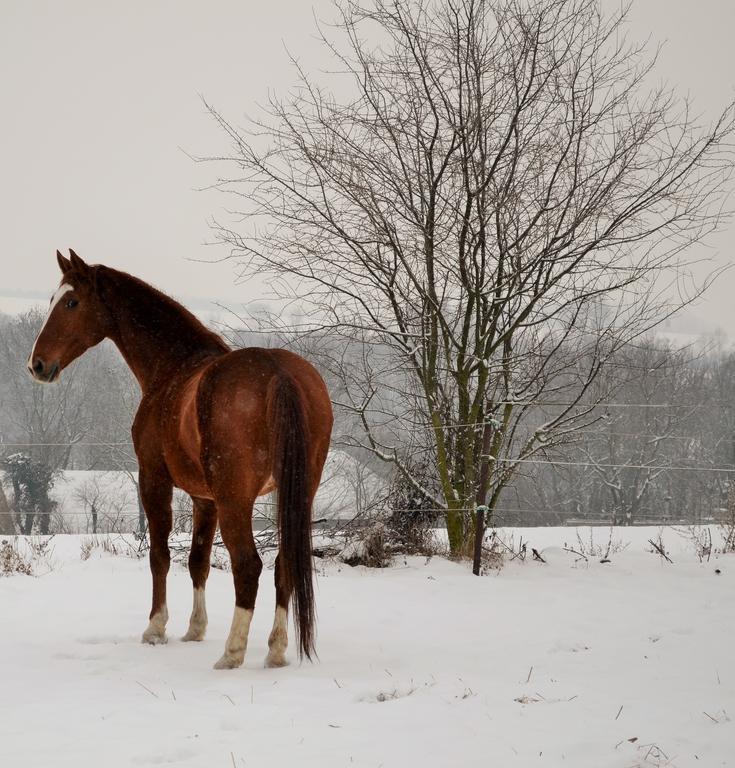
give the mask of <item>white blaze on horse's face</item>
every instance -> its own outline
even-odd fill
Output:
[[[65,283],[60,286],[52,297],[47,315],[35,341],[33,347],[29,356],[27,364],[32,376],[36,377],[36,373],[33,367],[33,363],[35,356],[35,352],[38,341],[51,316],[55,308],[66,292],[73,291],[73,286],[67,283]]]

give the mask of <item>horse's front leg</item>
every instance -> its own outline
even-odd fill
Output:
[[[152,605],[149,617],[149,624],[142,636],[142,642],[153,644],[161,644],[167,641],[165,632],[168,615],[166,600],[166,580],[170,565],[170,555],[168,539],[172,529],[172,501],[173,485],[167,471],[162,468],[157,470],[145,469],[141,464],[140,475],[140,490],[141,498],[148,522],[150,545],[150,566],[152,577]]]

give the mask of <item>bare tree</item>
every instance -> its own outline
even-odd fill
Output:
[[[338,70],[315,81],[295,60],[299,82],[286,99],[272,98],[261,116],[239,129],[211,109],[233,144],[231,154],[217,158],[237,168],[217,183],[239,201],[238,228],[219,225],[219,233],[247,274],[270,275],[281,297],[292,300],[304,314],[301,330],[341,335],[352,365],[335,367],[345,373],[342,404],[354,413],[364,433],[351,439],[391,464],[432,503],[445,510],[451,550],[460,554],[472,536],[475,504],[494,506],[520,466],[535,456],[545,456],[574,429],[594,419],[590,388],[610,354],[662,321],[706,286],[689,281],[687,249],[719,226],[731,167],[732,105],[710,126],[700,128],[686,103],[661,86],[651,86],[657,57],[625,38],[626,9],[606,16],[596,0],[377,0],[340,3],[337,21],[319,33]],[[435,469],[436,485],[428,488],[413,476],[406,452],[394,435],[399,428],[416,430]],[[564,389],[568,398],[558,405],[554,395]]]
[[[599,405],[598,412],[603,416],[592,430],[575,430],[568,445],[558,453],[553,464],[534,465],[514,483],[515,498],[511,499],[508,511],[512,520],[535,509],[541,521],[596,521],[624,525],[645,522],[710,522],[726,507],[733,471],[733,422],[735,407],[732,392],[733,355],[702,339],[687,346],[676,346],[662,338],[648,338],[628,344],[614,355],[594,384],[598,391],[614,395],[615,403]]]
[[[129,474],[113,471],[109,473],[103,472],[93,472],[80,484],[74,489],[73,500],[88,514],[84,524],[88,533],[120,533],[133,531],[135,527],[130,514],[131,509],[137,501],[138,491],[136,482],[131,489]]]
[[[707,463],[701,451],[696,450],[700,442],[692,423],[700,413],[698,399],[706,395],[696,353],[690,348],[675,348],[661,341],[643,340],[618,352],[606,375],[615,379],[606,387],[607,391],[614,390],[625,407],[608,409],[602,424],[582,437],[578,448],[593,479],[590,500],[601,510],[603,519],[617,525],[632,525],[642,518],[671,519],[674,476]]]
[[[140,392],[137,383],[126,367],[122,371],[119,366],[116,370],[115,385],[115,409],[109,409],[102,423],[95,424],[92,434],[98,443],[95,453],[95,461],[89,464],[94,469],[96,461],[105,468],[110,468],[124,473],[135,490],[138,514],[137,531],[141,536],[147,532],[147,523],[140,493],[138,474],[138,463],[130,437],[130,430],[140,398]],[[124,436],[125,439],[110,440],[110,436],[120,438]],[[108,442],[104,443],[106,435]]]
[[[58,386],[47,388],[35,386],[26,371],[26,362],[34,340],[43,322],[43,315],[36,309],[9,320],[0,336],[0,379],[2,386],[0,397],[4,422],[2,426],[3,442],[14,442],[13,451],[24,450],[35,461],[55,469],[67,468],[74,445],[82,439],[90,427],[91,415],[85,389],[78,380],[79,366],[74,366],[66,380],[60,380]]]
[[[15,525],[13,518],[12,510],[8,502],[2,482],[2,478],[0,478],[0,535],[14,535],[16,532]]]

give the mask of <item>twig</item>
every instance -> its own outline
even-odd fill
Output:
[[[580,552],[570,547],[566,546],[562,549],[565,551],[576,555],[580,558],[586,560],[584,561],[589,562],[589,560],[587,556]]]
[[[623,709],[623,705],[621,705],[619,709],[615,718],[616,722],[617,721]]]
[[[648,539],[649,542],[656,552],[670,563],[673,564],[673,562],[664,550],[662,545],[656,544],[652,539]]]
[[[531,666],[529,670],[528,676],[526,682],[527,684],[530,680],[530,678],[533,670],[533,666]]]
[[[647,746],[649,747],[645,757],[647,761],[651,753],[655,750],[653,757],[659,760],[662,758],[668,761],[668,755],[656,744],[652,744],[650,745],[642,745],[639,749],[643,749]]]
[[[490,538],[490,542],[496,542],[511,554],[510,562],[520,557],[521,561],[525,559],[525,555],[526,545],[524,544],[520,545],[518,552],[517,552],[498,537],[494,531]],[[492,553],[492,547],[483,546],[483,550]]]
[[[159,698],[157,694],[149,688],[139,681],[136,680],[136,683],[152,695],[157,698]]]

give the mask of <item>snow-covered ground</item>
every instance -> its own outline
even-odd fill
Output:
[[[473,577],[467,566],[439,558],[398,560],[392,569],[374,570],[320,562],[318,584],[318,661],[271,671],[262,667],[273,608],[272,571],[264,570],[245,666],[237,671],[213,671],[230,622],[233,597],[230,573],[213,570],[208,589],[210,628],[203,644],[179,642],[187,624],[191,593],[187,570],[175,564],[169,578],[169,645],[145,646],[138,642],[148,611],[149,577],[147,562],[94,550],[86,561],[79,557],[84,537],[55,537],[45,575],[0,577],[0,766],[27,767],[138,766],[168,764],[187,766],[401,766],[577,766],[585,768],[735,766],[735,555],[723,555],[700,562],[689,536],[664,529],[663,541],[674,565],[647,551],[660,529],[630,529],[613,531],[613,541],[629,545],[604,564],[562,551],[563,542],[580,548],[574,529],[529,529],[502,532],[541,551],[547,563],[517,560],[481,578]],[[610,532],[595,528],[593,544],[606,548]],[[579,537],[588,548],[590,531],[582,530]]]

